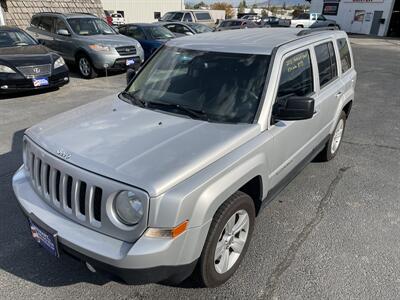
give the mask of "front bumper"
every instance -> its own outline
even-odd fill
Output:
[[[13,188],[19,204],[24,214],[28,215],[32,214],[42,223],[56,231],[58,235],[59,249],[90,264],[96,268],[113,273],[128,283],[137,283],[158,282],[166,280],[181,281],[191,274],[195,266],[198,257],[193,256],[199,251],[192,246],[197,244],[198,240],[204,235],[204,230],[208,231],[209,223],[202,226],[189,229],[175,239],[153,238],[142,236],[134,243],[125,242],[92,230],[74,222],[59,213],[43,201],[35,192],[26,173],[22,166],[13,177]]]
[[[0,74],[0,94],[9,93],[19,92],[33,90],[49,89],[54,88],[60,87],[68,83],[69,83],[69,72],[67,67],[62,67],[58,70],[54,70],[52,74],[48,77],[49,85],[38,87],[33,86],[33,80],[25,77],[21,74],[17,73],[13,74]]]
[[[99,70],[103,70],[106,68],[109,70],[124,70],[128,68],[125,62],[129,59],[134,59],[135,63],[133,66],[129,66],[132,68],[138,69],[143,62],[143,59],[138,55],[121,56],[116,52],[107,53],[97,52],[91,51],[90,57],[95,68]]]

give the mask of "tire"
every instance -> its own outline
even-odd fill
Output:
[[[334,158],[336,155],[340,147],[345,129],[346,121],[347,117],[345,112],[343,111],[342,111],[339,119],[332,134],[331,135],[327,144],[323,150],[321,152],[319,156],[321,162],[322,161],[328,161]],[[340,129],[341,127],[341,131],[340,136],[336,135]]]
[[[85,79],[92,79],[97,77],[97,72],[88,56],[84,54],[81,54],[77,56],[77,65],[78,71],[81,77]]]
[[[213,218],[203,250],[198,263],[198,274],[201,284],[206,287],[215,287],[224,283],[233,275],[238,268],[247,250],[254,227],[255,213],[255,207],[252,198],[243,192],[238,191],[234,194],[225,202],[220,207]],[[234,229],[236,224],[240,229],[236,234],[227,235],[227,230]],[[219,245],[221,256],[216,255],[217,247]],[[238,226],[241,223],[243,226]]]

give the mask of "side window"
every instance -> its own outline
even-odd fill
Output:
[[[197,20],[201,21],[210,20],[211,18],[210,14],[207,12],[196,12],[195,15],[197,19]]]
[[[40,22],[40,17],[36,16],[37,17],[33,17],[31,21],[31,25],[35,27],[38,27]]]
[[[342,69],[342,73],[344,73],[351,68],[351,59],[348,44],[346,39],[344,38],[337,40],[338,49],[339,49],[341,63]]]
[[[118,27],[118,30],[120,34],[126,35],[127,32],[126,27],[127,26],[122,26]]]
[[[322,21],[326,21],[326,19],[323,15],[319,15],[321,16],[318,16],[317,20]]]
[[[59,29],[60,31],[61,29],[69,31],[69,30],[65,22],[61,19],[57,18],[55,22],[55,33],[57,33]]]
[[[130,26],[128,30],[127,31],[127,35],[135,39],[141,40],[145,40],[146,38],[146,37],[142,29],[138,27],[134,26]]]
[[[175,13],[173,17],[172,16],[171,20],[176,21],[181,21],[183,16],[183,13],[179,12]]]
[[[184,26],[179,24],[175,25],[175,31],[176,33],[185,34],[188,32],[190,32],[190,30]]]
[[[192,22],[193,21],[192,17],[190,13],[185,13],[183,21],[186,22]]]
[[[315,47],[315,52],[318,65],[319,78],[321,88],[327,84],[335,78],[337,77],[337,70],[336,59],[332,41]]]
[[[40,18],[39,29],[49,32],[53,32],[53,17],[44,16]]]
[[[312,67],[311,63],[310,54],[308,50],[304,50],[289,57],[284,61],[280,78],[279,86],[277,96],[277,98],[281,98],[294,95],[295,96],[306,96],[310,94],[314,91],[313,84],[313,78]]]

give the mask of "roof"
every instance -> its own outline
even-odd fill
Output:
[[[205,51],[238,53],[253,54],[262,54],[267,55],[271,54],[274,48],[283,44],[300,39],[302,39],[319,34],[331,35],[333,31],[317,31],[306,35],[300,36],[296,35],[303,29],[295,28],[255,28],[253,29],[245,29],[231,30],[216,32],[205,33],[198,35],[184,37],[171,40],[167,43],[168,46]]]
[[[68,13],[50,12],[41,12],[36,14],[33,16],[40,15],[54,15],[63,16],[67,18],[83,18],[81,17],[90,18],[98,18],[97,16],[89,13],[82,13],[78,12],[74,13]]]
[[[16,27],[4,26],[0,26],[0,31],[22,31],[20,28]]]

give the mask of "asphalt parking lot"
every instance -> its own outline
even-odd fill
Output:
[[[310,163],[274,201],[264,209],[257,221],[253,238],[248,253],[235,276],[224,285],[216,289],[200,289],[188,281],[177,287],[155,284],[136,286],[128,286],[89,272],[83,265],[68,257],[59,260],[50,256],[34,242],[30,235],[26,220],[18,208],[11,186],[11,176],[21,164],[21,139],[24,129],[44,119],[77,106],[115,93],[125,86],[125,74],[87,81],[74,77],[69,85],[50,93],[35,94],[0,100],[0,299],[26,298],[47,299],[76,298],[157,299],[185,298],[204,299],[214,298],[311,299],[341,298],[370,299],[395,299],[400,295],[400,82],[400,44],[396,41],[376,40],[357,38],[352,40],[358,78],[355,103],[348,122],[343,144],[337,157],[329,163]]]

